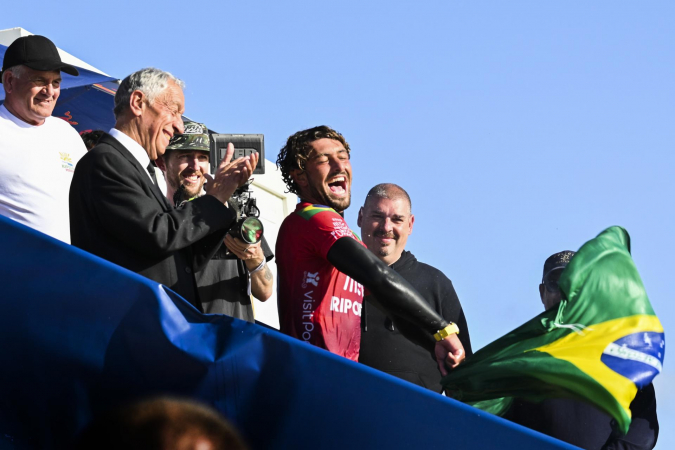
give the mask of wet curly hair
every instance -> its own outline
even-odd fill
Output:
[[[340,133],[327,126],[323,125],[298,132],[289,137],[285,145],[280,151],[276,163],[282,174],[283,179],[289,192],[299,194],[299,187],[295,182],[291,176],[291,172],[298,169],[304,170],[306,162],[312,149],[311,143],[317,140],[325,138],[339,141],[350,154],[350,149],[349,145]]]

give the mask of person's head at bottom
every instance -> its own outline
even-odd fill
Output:
[[[216,411],[195,401],[162,397],[132,403],[115,409],[95,419],[80,435],[75,446],[76,450],[94,449],[103,450],[109,449],[142,450],[247,450],[242,439],[233,427]]]

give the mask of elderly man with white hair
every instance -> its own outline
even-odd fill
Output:
[[[32,35],[18,38],[8,47],[3,60],[2,72],[0,76],[5,93],[5,102],[0,107],[0,156],[2,160],[0,167],[0,214],[67,243],[70,239],[68,207],[68,193],[76,162],[86,153],[86,149],[76,130],[65,121],[51,116],[60,94],[62,71],[71,75],[78,75],[77,68],[62,62],[56,46],[47,37]]]
[[[206,195],[175,208],[168,202],[156,183],[154,161],[164,154],[171,137],[183,133],[184,94],[182,82],[169,73],[150,68],[135,72],[123,80],[115,96],[115,127],[101,137],[96,146],[85,155],[77,165],[70,192],[70,219],[72,244],[169,287],[201,309],[193,273],[201,268],[222,243],[227,230],[235,220],[235,214],[224,205],[237,187],[247,181],[258,161],[257,154],[230,162],[234,149],[231,145],[213,177],[207,176]]]

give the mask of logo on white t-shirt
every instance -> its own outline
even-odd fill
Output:
[[[67,171],[68,172],[74,172],[75,166],[69,153],[63,152],[59,152],[59,156],[61,163],[61,167]]]

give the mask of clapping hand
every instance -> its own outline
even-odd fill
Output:
[[[246,183],[252,174],[259,160],[259,155],[257,152],[245,157],[239,158],[233,161],[229,162],[234,153],[234,147],[232,143],[228,143],[226,154],[221,161],[214,175],[204,174],[207,182],[204,188],[207,195],[212,195],[225,204],[233,194],[237,188]]]

